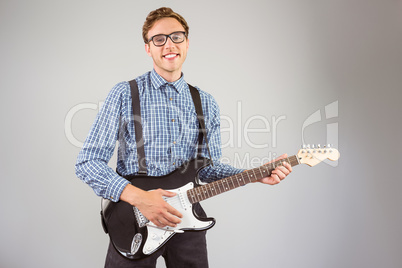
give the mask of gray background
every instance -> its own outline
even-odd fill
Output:
[[[249,1],[83,1],[0,1],[1,57],[1,106],[0,267],[102,267],[108,240],[100,225],[99,210],[100,200],[89,187],[75,177],[74,166],[79,149],[67,134],[71,132],[78,142],[84,140],[95,117],[98,105],[117,82],[131,79],[151,69],[152,61],[145,53],[141,35],[142,24],[148,12],[161,6],[170,6],[186,18],[190,26],[190,50],[183,70],[187,81],[213,94],[221,106],[221,114],[233,122],[233,132],[223,132],[223,142],[234,141],[223,149],[225,159],[238,167],[248,168],[260,160],[284,153],[295,154],[301,148],[303,123],[313,112],[322,111],[323,119],[305,129],[304,138],[307,143],[327,143],[328,134],[341,153],[341,160],[331,165],[323,163],[315,167],[297,166],[288,178],[277,186],[251,185],[203,202],[204,208],[219,221],[208,233],[210,265],[216,267],[401,267],[402,226],[399,166],[401,162],[401,145],[402,27],[402,1],[315,0]],[[250,118],[265,118],[269,123],[282,116],[286,118],[278,123],[276,131],[245,135],[241,132]],[[337,101],[339,105],[334,117],[326,119],[324,107]],[[250,128],[264,128],[263,120],[252,120]],[[78,110],[69,121],[68,116],[81,104],[89,109]],[[246,137],[255,144],[269,146],[261,149],[247,143]],[[227,120],[222,123],[223,129],[230,126]]]

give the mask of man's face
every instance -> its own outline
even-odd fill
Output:
[[[181,43],[175,43],[168,37],[166,43],[162,46],[158,47],[154,45],[152,41],[145,45],[146,53],[153,58],[154,66],[155,71],[165,79],[170,82],[178,80],[181,76],[181,72],[182,66],[186,58],[187,53],[189,44],[188,37]],[[163,34],[168,35],[174,32],[185,31],[183,27],[176,19],[172,18],[164,18],[155,22],[155,23],[148,33],[148,39],[154,36],[159,34]]]

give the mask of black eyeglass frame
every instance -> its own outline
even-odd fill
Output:
[[[173,43],[180,43],[184,42],[185,38],[187,38],[186,32],[184,31],[176,31],[172,33],[167,35],[165,34],[158,34],[153,36],[148,40],[148,44],[152,41],[155,46],[160,47],[165,45],[169,37]],[[165,36],[166,38],[164,43],[160,45],[156,45],[153,39],[154,37],[158,37],[156,36]],[[174,41],[171,36],[178,33],[180,33],[184,34],[184,37],[182,41],[178,42]]]

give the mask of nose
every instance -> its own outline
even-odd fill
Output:
[[[170,37],[167,37],[167,40],[164,46],[167,47],[171,47],[175,45],[175,44],[171,39]]]

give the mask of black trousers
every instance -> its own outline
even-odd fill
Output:
[[[138,260],[131,260],[124,257],[117,252],[111,242],[109,245],[105,263],[105,268],[155,268],[157,260],[161,255],[164,258],[167,268],[208,268],[208,263],[206,239],[206,231],[202,231],[198,232],[187,232],[175,234],[166,244],[157,251],[148,257]],[[196,210],[198,215],[201,215],[205,217],[205,213],[199,205]]]

